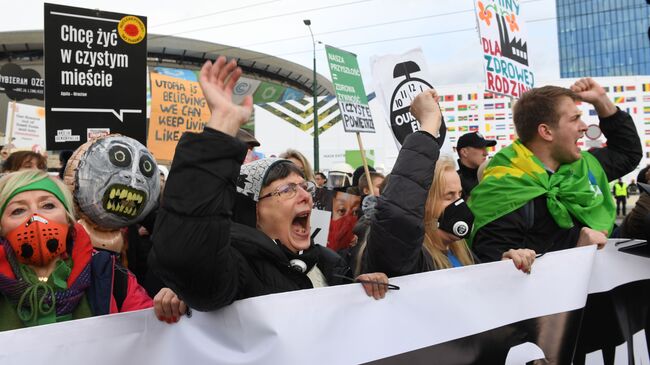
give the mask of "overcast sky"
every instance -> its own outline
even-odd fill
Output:
[[[163,34],[202,40],[244,48],[284,58],[312,69],[312,41],[303,19],[310,18],[316,40],[357,54],[366,86],[371,85],[369,60],[373,56],[401,53],[420,46],[426,55],[435,84],[441,85],[483,82],[481,51],[477,33],[472,0],[275,0],[213,1],[183,0],[179,1],[89,0],[59,0],[57,4],[74,6],[147,16],[150,34]],[[526,25],[531,68],[537,73],[537,80],[559,79],[559,74],[555,2],[550,0],[522,0],[522,18]],[[4,1],[2,5],[3,14],[0,31],[43,29],[43,1],[24,0],[14,2]],[[322,43],[317,45],[317,68],[319,73],[330,79]]]

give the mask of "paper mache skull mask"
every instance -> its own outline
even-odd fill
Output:
[[[156,205],[160,190],[159,172],[155,159],[143,144],[131,138],[120,135],[108,135],[85,143],[76,150],[68,162],[63,180],[72,189],[75,202],[82,217],[103,229],[118,229],[141,221]]]

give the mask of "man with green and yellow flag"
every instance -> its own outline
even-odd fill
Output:
[[[553,86],[547,86],[530,90],[522,95],[513,108],[513,119],[519,139],[496,154],[485,170],[482,181],[472,192],[469,205],[475,217],[471,247],[482,261],[499,261],[503,253],[511,249],[528,248],[539,253],[592,244],[604,245],[615,221],[615,208],[608,183],[632,171],[642,158],[641,144],[632,118],[613,104],[602,87],[591,78],[579,79],[570,89]],[[607,147],[582,152],[577,144],[587,128],[576,105],[579,100],[593,105],[600,119],[600,128],[607,139]]]

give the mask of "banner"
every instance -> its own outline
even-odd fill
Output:
[[[47,129],[47,150],[74,149],[85,142],[89,134],[96,135],[99,129],[105,133],[119,133],[133,138],[144,144],[146,140],[146,51],[146,17],[50,4],[46,3],[44,9],[44,36],[45,82],[48,86],[45,90]]]
[[[151,114],[148,133],[147,144],[148,149],[158,161],[172,161],[176,146],[183,133],[187,131],[200,132],[210,118],[210,112],[198,82],[189,81],[156,73],[151,73]]]
[[[42,107],[18,103],[8,102],[7,117],[5,130],[7,134],[5,144],[11,144],[12,151],[19,150],[30,150],[36,152],[43,153],[46,151],[45,146],[45,109]]]
[[[349,133],[358,132],[366,132],[375,133],[374,125],[357,60],[356,55],[346,51],[330,46],[325,45],[330,72],[343,122],[344,130]]]
[[[522,364],[538,359],[550,364],[570,364],[575,344],[585,343],[582,316],[594,320],[587,324],[595,340],[578,349],[590,348],[588,353],[576,352],[573,362],[577,364],[600,364],[627,363],[628,358],[638,364],[648,364],[647,330],[650,277],[649,258],[619,252],[612,244],[597,253],[594,246],[548,253],[536,260],[530,276],[515,269],[510,260],[393,278],[390,282],[401,287],[399,291],[389,291],[385,299],[376,301],[366,296],[359,284],[296,291],[241,300],[219,310],[207,313],[196,312],[172,325],[158,321],[151,310],[91,318],[0,333],[0,359],[3,364],[29,364],[44,363],[87,364],[91,358],[93,365],[206,363],[219,364],[353,364],[373,362],[378,364]],[[590,315],[592,297],[604,295],[615,299],[609,306],[619,312],[601,311]],[[602,332],[604,323],[617,322],[616,332]]]
[[[524,92],[534,87],[535,83],[535,76],[529,65],[529,53],[527,47],[527,36],[521,12],[521,0],[502,1],[492,0],[475,0],[474,4],[479,32],[479,38],[483,53],[486,90],[514,98],[518,98]]]
[[[44,81],[38,72],[32,69],[22,69],[21,66],[13,63],[5,63],[0,69],[0,91],[5,92],[8,98],[12,100],[19,101],[32,98],[40,100],[44,100]]]

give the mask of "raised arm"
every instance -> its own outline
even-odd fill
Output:
[[[429,90],[418,95],[411,105],[411,113],[421,122],[421,131],[414,133],[406,138],[400,151],[388,184],[378,199],[377,210],[372,222],[367,242],[364,268],[368,271],[384,272],[390,277],[420,272],[424,262],[422,247],[424,236],[424,215],[427,197],[433,176],[436,162],[439,156],[439,146],[433,137],[438,134],[441,123],[441,115],[435,90]]]
[[[236,195],[235,184],[243,160],[247,151],[245,144],[234,138],[240,125],[249,118],[252,108],[252,101],[248,96],[240,106],[232,103],[232,89],[242,72],[234,62],[226,63],[225,58],[221,57],[213,64],[207,61],[201,70],[200,83],[211,112],[211,119],[202,133],[185,133],[179,142],[166,186],[153,237],[154,244],[149,259],[150,265],[158,277],[191,307],[201,310],[212,310],[228,304],[235,300],[238,294],[245,264],[239,253],[230,246],[231,216]]]
[[[607,140],[607,147],[589,150],[600,162],[609,180],[612,181],[627,174],[635,169],[642,157],[642,148],[639,136],[631,116],[627,113],[622,111],[615,106],[602,87],[591,78],[585,78],[578,81],[570,88],[580,96],[582,100],[593,105],[600,119],[600,127]]]

